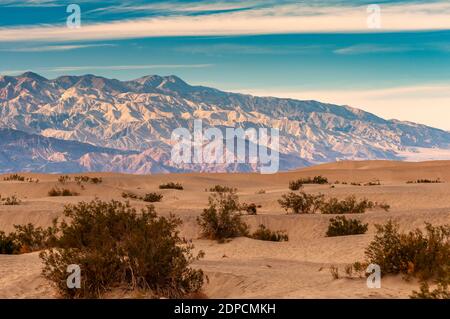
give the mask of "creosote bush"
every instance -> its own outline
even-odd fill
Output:
[[[14,225],[15,231],[7,235],[3,232],[0,232],[0,254],[15,254],[33,252],[51,247],[55,243],[57,230],[56,225],[56,219],[52,226],[45,229],[41,227],[36,227],[30,223],[26,225]]]
[[[215,185],[215,186],[210,188],[209,190],[210,192],[223,193],[225,192],[236,193],[237,189],[236,188],[232,188],[227,186],[219,185]]]
[[[249,203],[251,204],[243,203],[241,206],[241,210],[247,212],[248,215],[256,215],[257,213],[257,207],[255,203]]]
[[[74,191],[64,188],[61,189],[57,187],[54,187],[48,191],[48,196],[54,197],[55,196],[78,196],[79,194],[78,192]]]
[[[304,192],[295,193],[291,191],[290,193],[282,195],[282,198],[278,200],[281,207],[285,209],[287,213],[290,211],[295,214],[312,214],[316,212],[320,207],[323,201],[323,195],[316,195],[308,194]]]
[[[31,223],[24,225],[14,225],[15,231],[11,235],[16,245],[19,249],[20,253],[25,253],[30,252],[37,251],[51,247],[55,244],[57,231],[56,220],[54,220],[52,226],[45,229],[41,227],[36,227]]]
[[[213,194],[209,198],[209,203],[208,207],[204,209],[200,217],[196,219],[201,228],[202,237],[215,240],[222,242],[230,238],[248,235],[248,225],[243,222],[241,217],[240,206],[237,195],[230,192],[221,192]]]
[[[153,193],[148,193],[143,196],[142,199],[143,201],[148,202],[160,202],[162,200],[163,196],[162,194],[157,194],[159,193],[151,192]]]
[[[383,225],[376,225],[377,232],[373,240],[365,251],[367,262],[378,264],[382,270],[382,274],[403,274],[407,277],[413,276],[422,280],[426,280],[432,278],[448,278],[450,275],[450,225],[436,226],[426,223],[425,232],[419,229],[416,229],[407,233],[399,233],[399,225],[390,221]]]
[[[163,196],[164,195],[160,194],[154,192],[145,194],[144,196],[140,196],[131,192],[122,192],[122,197],[126,199],[130,198],[131,199],[141,200],[147,202],[159,202],[162,200]]]
[[[62,175],[64,176],[59,176],[58,181],[59,183],[64,184],[68,182],[70,182],[71,178],[71,177],[67,175]]]
[[[360,221],[355,219],[348,219],[344,216],[339,216],[330,219],[330,223],[327,230],[326,235],[328,237],[343,236],[350,235],[365,234],[368,229],[368,224],[364,224]]]
[[[349,196],[341,201],[336,198],[331,198],[327,201],[324,201],[320,208],[323,214],[357,214],[364,213],[368,209],[372,209],[378,207],[388,211],[390,206],[386,204],[374,202],[367,200],[368,199],[357,200],[355,196]]]
[[[436,285],[435,289],[431,290],[429,285],[427,281],[422,281],[420,285],[420,291],[413,291],[410,298],[415,299],[450,299],[450,276],[445,277],[441,277],[434,281]]]
[[[122,192],[121,196],[126,199],[130,198],[133,199],[140,199],[140,197],[138,195],[128,191],[123,191],[125,192]]]
[[[289,189],[295,191],[300,190],[303,186],[302,181],[300,180],[293,180],[295,181],[290,181],[289,184]]]
[[[431,184],[438,183],[442,183],[444,182],[439,179],[441,178],[436,178],[438,179],[418,179],[414,181],[407,181],[407,184],[420,183],[427,183],[425,184],[433,183]]]
[[[55,284],[61,295],[67,298],[97,298],[114,289],[139,290],[147,292],[156,297],[180,298],[199,292],[204,282],[204,273],[200,270],[191,268],[189,264],[203,256],[202,251],[194,257],[192,245],[179,236],[178,229],[182,221],[174,216],[166,217],[158,217],[150,204],[138,214],[129,204],[115,201],[106,202],[95,200],[91,202],[83,202],[65,207],[64,214],[66,218],[60,223],[58,240],[54,249],[44,251],[40,254],[45,266],[42,274]],[[78,264],[81,269],[81,289],[69,289],[66,284],[67,274],[66,269],[69,264]]]
[[[0,254],[14,254],[19,253],[20,249],[20,247],[18,247],[14,241],[14,237],[11,234],[7,235],[2,231],[0,231]]]
[[[8,176],[3,178],[4,181],[25,181],[25,177],[17,174],[12,174]]]
[[[159,189],[170,189],[183,190],[183,186],[179,183],[170,182],[163,184],[159,185]]]
[[[16,195],[11,195],[13,196],[2,198],[0,195],[0,201],[2,205],[20,205],[22,200],[18,199]]]
[[[260,224],[258,228],[251,236],[253,238],[258,240],[269,241],[274,241],[279,242],[284,241],[288,241],[288,236],[285,231],[272,231],[262,224]]]
[[[84,182],[84,183],[99,184],[103,181],[101,177],[97,177],[81,176],[75,176],[74,179],[77,184],[80,185]]]

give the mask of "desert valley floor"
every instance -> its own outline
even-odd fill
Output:
[[[84,191],[73,181],[67,187],[80,192],[80,196],[68,197],[48,197],[47,193],[57,182],[59,175],[51,175],[24,173],[20,175],[39,179],[39,183],[4,181],[0,175],[0,193],[3,197],[15,195],[22,200],[21,206],[0,206],[0,230],[11,232],[14,224],[34,223],[39,226],[49,226],[53,218],[61,215],[64,204],[90,200],[97,197],[103,200],[116,199],[121,200],[122,191],[131,191],[139,194],[152,191],[161,192],[164,196],[163,201],[154,204],[158,213],[162,215],[173,213],[182,218],[181,235],[193,240],[195,248],[203,250],[207,255],[194,265],[203,269],[210,279],[203,292],[210,298],[406,298],[419,286],[415,281],[406,282],[399,276],[383,276],[381,289],[368,289],[365,279],[331,278],[329,267],[336,264],[342,272],[346,264],[364,260],[364,250],[373,237],[376,225],[391,219],[399,223],[402,231],[424,226],[424,222],[440,225],[450,223],[450,161],[439,161],[415,163],[382,161],[332,163],[274,175],[246,174],[197,174],[131,175],[108,173],[73,174],[78,175],[101,176],[104,182],[97,185],[86,184]],[[349,195],[387,203],[391,206],[390,211],[372,210],[356,216],[369,225],[369,231],[363,235],[335,237],[324,237],[331,215],[287,215],[277,202],[281,195],[289,192],[288,182],[297,178],[323,175],[331,182],[338,180],[349,184],[327,185],[305,185],[305,191],[343,198]],[[220,244],[214,241],[200,239],[196,218],[206,206],[210,193],[204,190],[218,184],[237,188],[240,201],[260,205],[257,216],[244,216],[245,221],[254,228],[261,222],[273,230],[286,230],[289,236],[289,242],[275,242],[261,241],[248,238],[236,238],[227,243]],[[42,266],[37,252],[19,255],[0,255],[0,298],[57,298],[53,287],[40,276]],[[180,182],[185,190],[159,190],[157,185],[169,181]],[[431,184],[406,184],[407,180],[440,178],[445,183]],[[381,186],[353,186],[351,182],[364,183],[380,179]],[[132,200],[131,204],[137,208],[145,206],[145,202]],[[265,194],[257,194],[261,190],[265,190]]]

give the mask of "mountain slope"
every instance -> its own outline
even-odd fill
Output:
[[[99,156],[87,155],[82,158],[83,165],[96,170],[111,170],[127,172],[204,171],[250,171],[255,169],[253,165],[224,164],[216,165],[196,164],[179,166],[170,161],[171,135],[175,128],[186,128],[193,132],[193,119],[202,119],[204,128],[215,127],[222,129],[229,127],[253,128],[266,127],[280,129],[280,169],[284,170],[307,165],[346,159],[401,159],[404,152],[418,148],[437,148],[448,149],[450,144],[450,133],[437,129],[418,124],[393,120],[388,121],[366,112],[346,106],[340,106],[312,101],[303,101],[229,93],[201,86],[192,86],[175,76],[147,76],[131,81],[122,81],[90,75],[80,76],[64,76],[51,80],[30,72],[17,76],[0,76],[0,127],[11,128],[33,134],[91,144],[100,147],[140,152],[132,155],[120,154]]]
[[[82,162],[81,158],[87,156],[130,156],[133,152],[124,151],[107,148],[99,147],[88,144],[75,141],[68,141],[45,137],[39,135],[27,133],[11,129],[0,129],[0,173],[22,171],[45,172],[77,172],[89,170]]]

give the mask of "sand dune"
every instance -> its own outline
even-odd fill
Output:
[[[84,190],[72,182],[64,186],[81,193],[76,197],[47,197],[47,191],[58,184],[58,175],[48,175],[24,173],[20,175],[39,179],[39,183],[2,181],[4,175],[0,177],[0,193],[3,197],[16,195],[24,202],[18,206],[0,206],[0,230],[11,231],[14,224],[32,223],[42,226],[50,225],[52,219],[61,215],[64,204],[90,200],[96,197],[106,200],[119,199],[123,190],[138,193],[157,191],[164,195],[163,202],[154,204],[159,214],[175,213],[183,219],[182,235],[192,239],[197,249],[205,251],[206,257],[195,264],[208,274],[210,281],[204,289],[210,298],[267,298],[392,298],[407,297],[417,286],[416,282],[405,282],[399,277],[383,277],[382,289],[367,289],[365,279],[332,279],[328,269],[330,265],[339,265],[343,271],[345,265],[363,258],[365,248],[373,237],[375,224],[392,219],[400,223],[402,230],[408,230],[423,226],[425,221],[438,225],[450,222],[450,161],[440,161],[416,163],[385,161],[361,161],[332,163],[299,170],[271,175],[249,174],[178,174],[145,176],[107,173],[90,173],[86,175],[103,177],[103,183],[98,185],[86,184]],[[328,185],[305,185],[306,191],[342,198],[351,194],[375,201],[390,203],[390,212],[376,210],[357,216],[370,225],[368,233],[363,235],[326,238],[325,234],[330,216],[320,215],[287,215],[277,202],[281,195],[287,192],[289,180],[316,175],[326,176],[332,182],[336,180],[363,183],[380,179],[382,186],[357,186],[337,184],[333,189]],[[253,228],[262,223],[272,229],[286,230],[291,240],[281,243],[260,241],[247,238],[238,238],[224,244],[199,239],[199,230],[195,219],[206,205],[210,193],[204,190],[216,184],[237,187],[241,202],[254,203],[262,206],[256,216],[245,216],[245,220]],[[18,298],[55,297],[55,291],[40,275],[41,265],[37,253],[12,256],[0,255],[0,298]],[[184,191],[168,190],[159,190],[157,185],[170,181],[180,182],[185,187]],[[407,184],[406,181],[420,178],[440,179],[446,183],[434,184]],[[138,208],[144,206],[144,202],[132,201],[132,205]],[[265,194],[256,194],[261,189],[265,190]]]

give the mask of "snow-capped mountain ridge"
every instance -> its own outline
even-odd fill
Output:
[[[55,79],[47,79],[35,73],[28,72],[18,76],[0,76],[0,127],[13,129],[50,138],[68,141],[76,141],[90,145],[118,150],[116,154],[99,155],[99,152],[88,152],[78,159],[80,167],[98,170],[113,170],[142,173],[198,170],[203,171],[221,171],[254,170],[248,165],[186,165],[179,167],[170,162],[171,134],[174,129],[182,127],[192,131],[194,119],[202,119],[204,128],[215,127],[222,129],[228,127],[256,128],[261,127],[276,128],[280,129],[280,169],[284,170],[306,165],[345,159],[401,159],[401,153],[413,147],[449,149],[450,133],[423,125],[395,120],[385,120],[375,115],[352,107],[321,103],[313,100],[304,101],[230,93],[202,86],[192,86],[175,76],[148,75],[128,82],[91,75],[77,76],[61,76]],[[136,151],[136,154],[125,154],[120,151]]]

